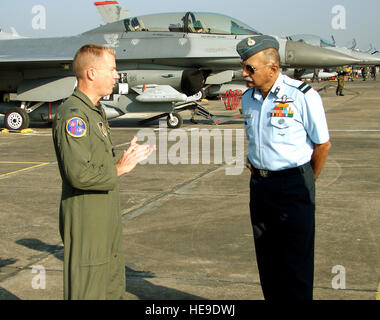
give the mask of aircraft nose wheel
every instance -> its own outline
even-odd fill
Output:
[[[10,130],[20,130],[28,128],[29,124],[29,117],[27,113],[22,109],[18,108],[13,108],[8,111],[5,115],[4,122],[5,120],[5,127]]]
[[[183,119],[182,118],[178,113],[172,113],[168,115],[167,120],[167,126],[172,129],[175,129],[181,127],[183,123]]]

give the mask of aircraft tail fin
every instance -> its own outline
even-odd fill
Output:
[[[335,46],[336,45],[336,41],[333,35],[331,35],[332,42],[334,45]]]
[[[373,46],[371,43],[370,46],[370,47],[364,52],[369,53],[373,52]]]
[[[352,44],[350,48],[348,49],[354,50],[356,48],[357,44],[356,39],[353,39],[352,42]]]
[[[12,35],[18,37],[19,35],[14,27],[10,27],[10,28]]]
[[[94,2],[94,4],[97,8],[101,16],[103,21],[107,24],[108,23],[114,22],[131,17],[131,14],[126,10],[116,1],[102,1],[100,2]]]

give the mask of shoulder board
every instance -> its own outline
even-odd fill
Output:
[[[310,90],[313,88],[308,84],[304,82],[297,88],[304,94],[305,94]]]
[[[312,87],[306,83],[302,81],[290,78],[290,77],[285,76],[285,83],[291,86],[296,88],[302,92],[302,93],[306,94]]]

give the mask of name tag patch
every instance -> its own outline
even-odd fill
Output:
[[[81,137],[85,136],[87,131],[87,126],[84,120],[78,117],[74,117],[67,121],[66,130],[66,131],[70,136],[78,138]]]

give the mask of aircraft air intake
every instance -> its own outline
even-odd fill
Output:
[[[191,96],[197,93],[201,90],[203,86],[205,81],[205,77],[204,73],[200,70],[185,70],[183,73],[181,81],[181,88],[182,92],[186,94],[187,96]]]

